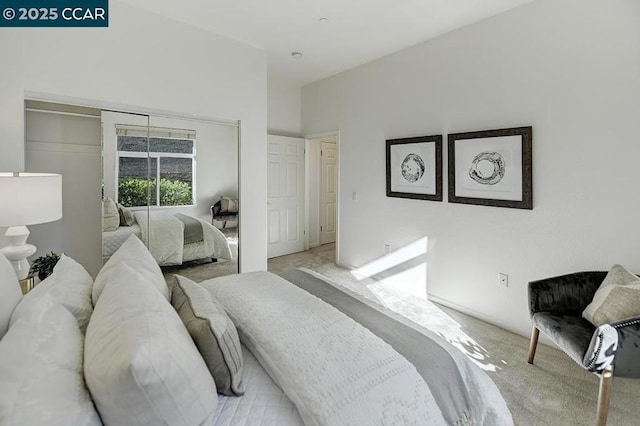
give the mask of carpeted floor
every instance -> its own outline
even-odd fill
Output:
[[[561,351],[539,343],[534,366],[526,362],[529,338],[515,334],[456,311],[431,302],[401,293],[372,279],[358,280],[350,271],[335,265],[335,248],[332,243],[301,253],[269,259],[268,270],[277,274],[295,268],[306,268],[321,274],[333,281],[380,303],[441,335],[465,353],[490,375],[502,393],[512,413],[516,425],[594,425],[599,378],[583,370]],[[615,378],[613,383],[608,425],[640,425],[640,380]],[[211,277],[217,266],[203,265],[184,268],[177,272],[199,281]]]

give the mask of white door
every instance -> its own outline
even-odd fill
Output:
[[[304,139],[269,135],[267,140],[268,144],[268,202],[267,211],[268,241],[267,254],[268,258],[304,251],[304,166],[305,162],[304,153]]]
[[[323,141],[321,145],[321,183],[320,206],[320,244],[325,244],[335,242],[336,238],[337,193],[337,154],[336,143]]]

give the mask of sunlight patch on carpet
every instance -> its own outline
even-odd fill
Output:
[[[492,360],[488,351],[462,330],[462,326],[433,303],[427,300],[398,290],[382,282],[378,282],[367,285],[367,289],[374,294],[379,303],[396,313],[439,335],[461,351],[472,361],[485,371],[495,372],[501,369],[497,364],[505,364],[505,362]]]

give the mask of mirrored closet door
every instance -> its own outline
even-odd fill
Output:
[[[101,181],[101,109],[30,100],[25,100],[25,171],[57,173],[62,174],[62,196],[63,216],[61,220],[29,227],[31,233],[29,241],[39,249],[30,260],[53,251],[57,253],[63,252],[80,262],[94,278],[101,266]],[[49,206],[42,205],[43,210]]]
[[[59,173],[63,175],[63,219],[56,222],[32,226],[30,239],[38,248],[38,256],[53,251],[66,253],[81,263],[94,278],[102,265],[130,234],[136,234],[148,247],[165,272],[176,272],[198,280],[238,273],[238,226],[239,222],[238,189],[238,160],[239,130],[237,125],[204,120],[112,111],[96,108],[35,100],[26,100],[25,171]]]
[[[153,115],[145,116],[105,111],[103,115],[103,147],[105,202],[118,210],[121,220],[118,230],[103,232],[103,253],[105,261],[132,232],[138,235],[165,271],[179,273],[198,281],[211,277],[238,273],[238,247],[237,243],[238,217],[238,126],[203,121]],[[132,223],[128,226],[127,217]]]
[[[147,244],[150,190],[150,161],[148,153],[149,135],[149,115],[108,111],[102,111],[102,219],[102,258],[105,263],[125,241],[133,234]]]

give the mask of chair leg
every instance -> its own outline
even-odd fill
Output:
[[[528,358],[528,362],[529,364],[533,364],[534,359],[538,341],[539,334],[539,330],[537,327],[533,326],[531,335],[529,351]]]
[[[605,426],[607,422],[608,410],[609,406],[610,392],[613,374],[613,366],[610,365],[605,368],[601,375],[600,385],[599,390],[597,410],[597,426]]]

